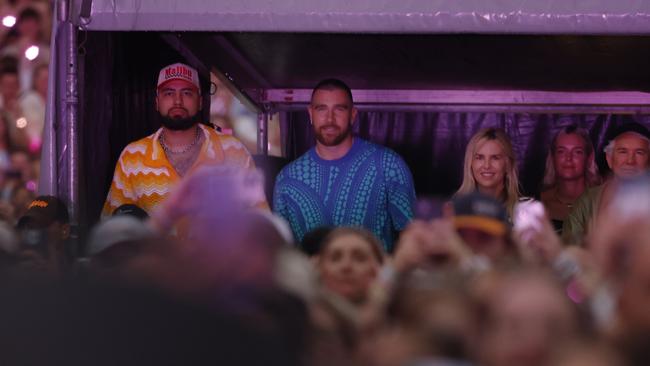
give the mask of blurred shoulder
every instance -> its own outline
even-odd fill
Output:
[[[222,149],[226,152],[238,152],[247,154],[251,154],[250,153],[243,143],[236,137],[232,135],[223,133],[215,129],[208,126],[200,125],[201,128],[207,135],[212,142],[220,145]]]

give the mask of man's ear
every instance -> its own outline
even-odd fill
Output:
[[[157,90],[155,93],[155,99],[154,97],[155,103],[155,110],[158,111],[159,111],[158,94]]]
[[[605,157],[606,157],[606,161],[609,168],[612,169],[612,154],[613,152],[609,151],[611,152],[606,152]]]
[[[351,124],[353,124],[355,123],[358,111],[355,107],[352,107],[351,112]]]
[[[311,124],[313,125],[313,112],[312,107],[313,106],[309,105],[308,104],[307,109],[309,117],[310,123]]]

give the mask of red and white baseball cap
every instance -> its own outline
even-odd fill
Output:
[[[159,88],[164,84],[169,81],[174,80],[183,80],[189,82],[195,86],[200,92],[200,86],[199,82],[198,73],[195,69],[185,64],[181,63],[176,63],[167,66],[161,69],[159,75],[157,84],[157,88]]]

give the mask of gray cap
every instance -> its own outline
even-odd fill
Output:
[[[131,216],[121,215],[112,217],[100,223],[92,230],[87,250],[88,256],[94,256],[112,246],[123,242],[140,240],[152,237],[153,233],[143,221]]]

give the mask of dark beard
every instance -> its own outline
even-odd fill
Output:
[[[172,118],[168,116],[160,116],[160,122],[162,126],[170,130],[177,131],[182,131],[187,130],[191,128],[198,123],[198,120],[200,112],[199,110],[195,115],[184,118]]]
[[[331,138],[326,138],[320,131],[320,129],[314,129],[314,131],[317,141],[321,144],[325,146],[336,146],[342,143],[346,138],[352,134],[352,125],[350,122],[345,130],[340,130],[339,134]],[[329,126],[324,126],[320,128],[325,128]]]

